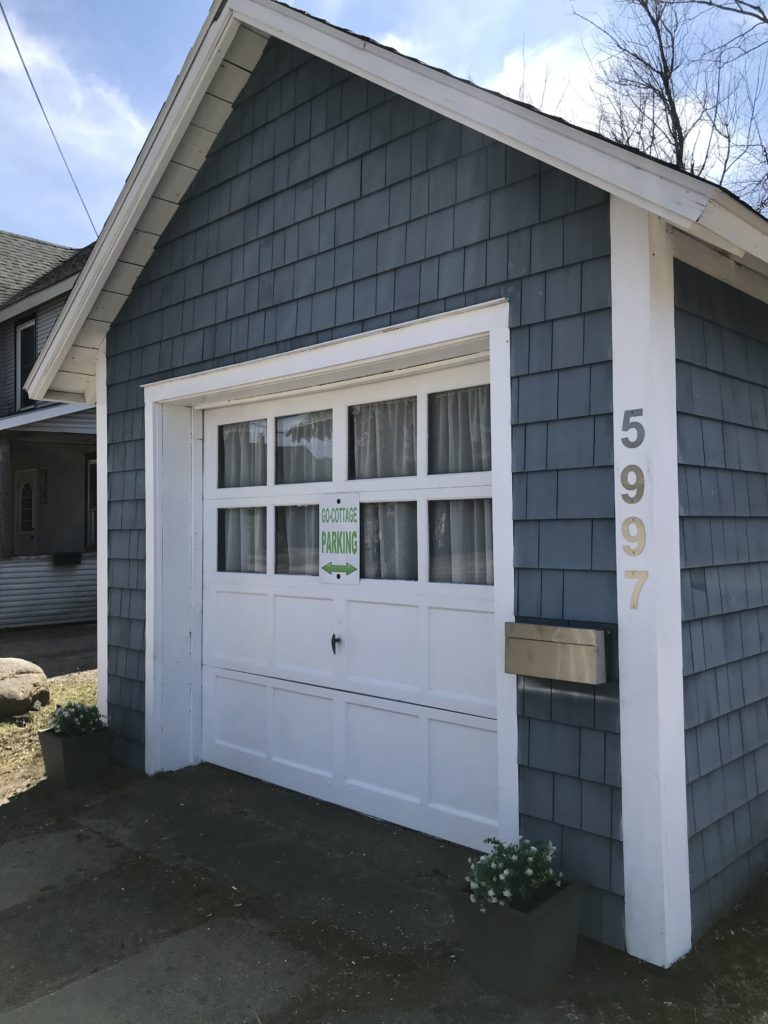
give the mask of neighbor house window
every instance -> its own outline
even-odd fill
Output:
[[[35,319],[16,326],[16,406],[19,411],[34,405],[23,386],[31,371],[36,359],[36,326]]]

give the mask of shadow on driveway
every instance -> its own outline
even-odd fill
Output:
[[[768,1003],[763,966],[768,949],[766,889],[762,887],[691,955],[668,972],[658,971],[617,952],[582,939],[575,974],[547,999],[531,1007],[474,985],[458,968],[448,893],[463,882],[468,851],[208,765],[148,779],[117,772],[101,785],[57,793],[45,782],[0,809],[0,1024],[244,1024],[524,1024],[757,1021]]]

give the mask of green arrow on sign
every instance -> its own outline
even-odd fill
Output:
[[[331,574],[335,573],[348,575],[357,571],[355,566],[348,563],[343,565],[339,565],[328,563],[321,568],[327,573]]]

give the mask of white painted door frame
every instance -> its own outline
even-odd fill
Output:
[[[501,300],[275,356],[154,383],[145,387],[146,506],[146,770],[150,774],[196,763],[201,760],[203,459],[203,409],[249,402],[268,395],[288,395],[386,373],[395,375],[486,352],[491,385],[494,564],[494,623],[499,743],[499,835],[515,839],[519,831],[517,771],[517,680],[504,672],[504,624],[514,618],[514,590],[511,449],[511,378],[507,300]]]

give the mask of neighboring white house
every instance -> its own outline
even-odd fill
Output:
[[[96,616],[96,431],[94,406],[34,401],[23,386],[92,247],[75,249],[0,231],[0,629],[43,624],[93,620]]]

